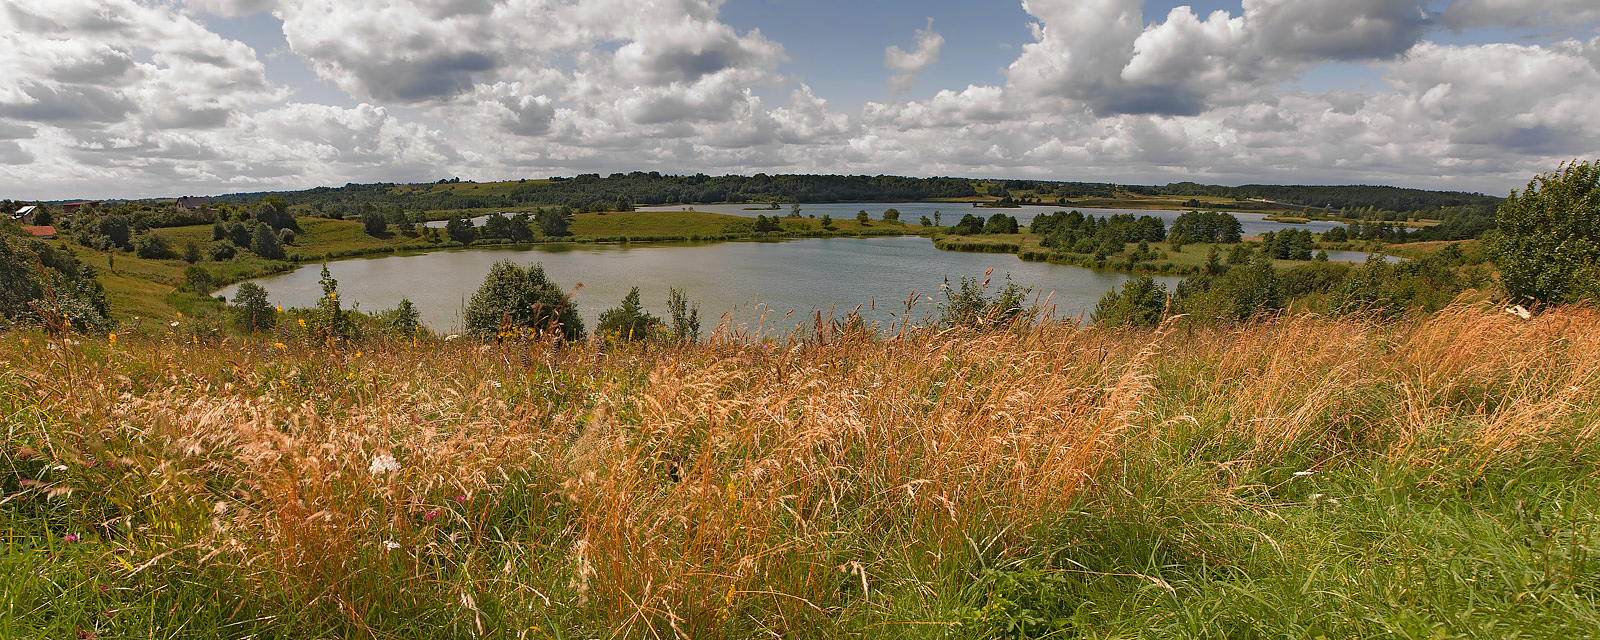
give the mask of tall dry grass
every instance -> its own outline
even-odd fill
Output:
[[[338,633],[353,637],[732,637],[954,632],[952,583],[971,582],[979,568],[1060,550],[1065,519],[1125,491],[1140,458],[1203,462],[1218,480],[1204,488],[1224,502],[1272,468],[1325,469],[1373,458],[1424,468],[1459,458],[1483,469],[1557,451],[1577,456],[1595,446],[1600,414],[1600,314],[1585,308],[1558,309],[1527,321],[1480,306],[1462,305],[1396,326],[1302,315],[1230,328],[1111,330],[1052,325],[993,332],[911,330],[886,338],[849,333],[820,340],[610,349],[539,344],[370,344],[338,350],[235,340],[182,345],[158,336],[75,343],[15,333],[0,341],[0,409],[10,416],[3,465],[12,528],[83,535],[106,574],[124,582],[203,585],[227,602],[231,623],[288,629],[283,638]]]

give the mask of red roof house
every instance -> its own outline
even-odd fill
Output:
[[[57,233],[55,226],[22,226],[21,228],[26,232],[35,237],[45,239],[52,239],[56,237]]]

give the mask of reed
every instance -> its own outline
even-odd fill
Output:
[[[181,343],[177,333],[66,339],[22,332],[0,338],[0,415],[4,416],[0,637],[347,638],[1134,637],[1576,636],[1600,629],[1595,600],[1600,412],[1600,312],[1572,306],[1523,320],[1480,305],[1462,304],[1397,324],[1296,315],[1235,326],[1116,330],[1049,324],[985,331],[907,327],[893,335],[819,329],[784,340],[716,338],[702,345],[625,347],[428,340],[329,347],[236,339]]]

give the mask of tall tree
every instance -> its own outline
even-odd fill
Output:
[[[607,310],[601,314],[596,330],[598,335],[605,336],[608,340],[625,341],[641,341],[653,337],[663,325],[662,320],[646,311],[641,304],[639,287],[633,287],[618,307]]]
[[[245,332],[258,332],[272,329],[276,323],[276,310],[269,301],[267,291],[256,283],[246,282],[238,286],[230,309],[238,329]]]

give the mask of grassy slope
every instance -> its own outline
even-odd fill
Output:
[[[1528,323],[1494,309],[1458,308],[1395,326],[1305,316],[1229,329],[1157,332],[1052,327],[988,334],[918,332],[887,341],[854,337],[776,349],[738,344],[640,350],[426,342],[336,349],[263,341],[192,345],[161,333],[40,346],[41,335],[0,336],[0,412],[12,422],[1,462],[0,637],[370,638],[609,637],[1580,638],[1600,633],[1600,441],[1600,313],[1562,308]],[[386,454],[397,461],[389,473],[372,461]]]

